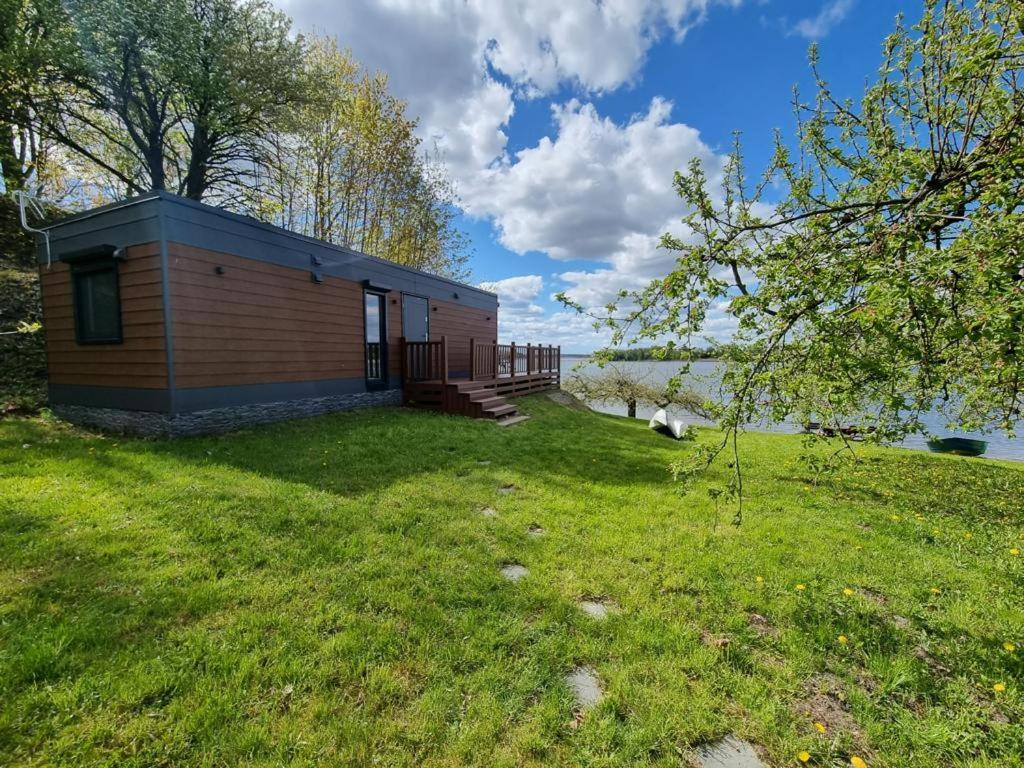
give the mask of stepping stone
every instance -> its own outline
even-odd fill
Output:
[[[503,566],[500,570],[501,574],[508,580],[512,582],[517,582],[528,575],[528,569],[519,564],[511,563]]]
[[[616,612],[618,608],[616,604],[609,600],[603,600],[586,599],[578,601],[579,608],[586,614],[594,619],[601,620],[607,618],[609,614]]]
[[[512,483],[507,485],[503,485],[498,488],[498,492],[504,494],[509,494],[515,492],[516,488]]]
[[[481,510],[481,514],[485,517],[490,518],[495,518],[498,516],[498,512],[492,507],[486,507]]]
[[[530,419],[528,415],[519,414],[519,415],[503,418],[496,421],[497,426],[505,428],[524,422]]]
[[[731,735],[713,743],[704,745],[697,749],[697,758],[700,768],[765,768],[751,744]]]
[[[546,531],[538,525],[532,523],[527,530],[527,535],[532,538],[539,538],[545,535]]]
[[[565,680],[566,684],[572,691],[578,707],[582,709],[588,709],[596,705],[604,695],[596,671],[590,667],[584,666],[576,668],[566,675]]]

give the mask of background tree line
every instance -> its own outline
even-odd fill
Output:
[[[0,11],[0,160],[8,189],[22,189],[70,208],[162,189],[242,212],[265,221],[407,265],[454,277],[466,276],[467,240],[454,226],[455,195],[438,156],[422,146],[404,103],[389,93],[386,76],[366,71],[331,39],[293,34],[290,19],[263,0],[5,0]]]

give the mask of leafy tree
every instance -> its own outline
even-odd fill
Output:
[[[739,142],[720,175],[709,175],[697,160],[675,177],[675,186],[686,207],[687,237],[664,236],[663,245],[678,254],[676,269],[641,292],[626,296],[600,321],[615,328],[615,344],[627,338],[676,341],[701,333],[710,305],[725,301],[742,343],[725,367],[725,395],[716,410],[726,433],[720,445],[699,457],[693,469],[708,464],[728,445],[735,455],[729,491],[743,498],[735,433],[752,420],[812,419],[874,427],[876,439],[896,439],[925,429],[921,416],[937,406],[954,428],[1011,430],[1020,418],[1024,365],[1024,117],[1024,17],[1019,4],[996,0],[927,0],[921,20],[909,29],[900,18],[884,43],[881,69],[858,104],[835,95],[818,71],[816,51],[810,53],[818,91],[812,101],[795,100],[797,131],[793,150],[779,137],[771,164],[758,180],[747,179]]]
[[[39,131],[37,106],[39,97],[57,77],[59,61],[72,54],[74,47],[69,25],[58,0],[7,0],[0,4],[0,157],[6,186],[10,189],[31,189],[36,193],[49,192],[53,196],[54,190],[49,188],[59,175],[54,143]]]
[[[249,174],[260,143],[286,108],[304,98],[296,74],[302,53],[302,38],[291,39],[289,19],[260,0],[67,0],[62,26],[70,27],[74,44],[59,57],[60,76],[35,98],[42,132],[94,164],[131,194],[169,188],[198,201],[211,191],[228,194]]]
[[[303,75],[309,96],[266,144],[265,172],[246,205],[282,226],[400,263],[456,278],[465,276],[467,257],[465,236],[455,227],[456,198],[440,162],[424,153],[416,132],[417,122],[406,114],[406,104],[390,94],[385,76],[364,72],[347,51],[340,51],[332,38],[314,38],[309,43]]]
[[[701,396],[693,392],[676,389],[667,390],[652,383],[649,376],[613,365],[609,365],[603,369],[595,372],[575,371],[564,384],[564,388],[584,401],[622,404],[627,408],[627,416],[635,419],[638,404],[661,407],[676,406],[702,418],[711,416]]]

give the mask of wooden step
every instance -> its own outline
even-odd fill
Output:
[[[506,416],[514,415],[517,411],[516,406],[507,403],[504,405],[494,406],[482,409],[483,414],[489,418],[497,419]]]

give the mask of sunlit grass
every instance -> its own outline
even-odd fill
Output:
[[[744,525],[734,529],[701,486],[680,496],[666,467],[693,445],[672,442],[626,420],[571,410],[540,397],[519,401],[532,420],[513,428],[428,413],[380,410],[295,422],[223,437],[161,442],[101,438],[41,420],[0,423],[0,764],[70,765],[295,764],[479,766],[685,764],[694,746],[730,732],[747,739],[773,764],[848,765],[855,754],[873,766],[1021,765],[1024,752],[1024,573],[1021,504],[1024,476],[1016,465],[882,449],[864,450],[861,463],[817,484],[801,462],[798,438],[753,434],[744,439],[749,497]],[[606,693],[598,707],[577,718],[563,675],[581,663],[598,670]],[[621,608],[603,622],[589,618],[575,604],[583,597],[610,598]],[[530,575],[513,586],[498,570],[511,561],[527,566]],[[525,535],[534,523],[547,532],[540,538]]]

